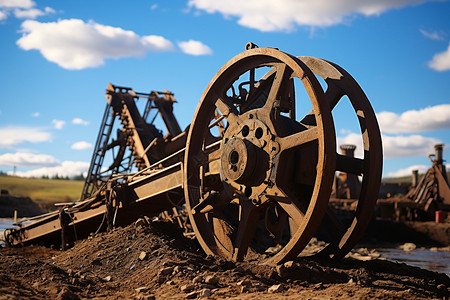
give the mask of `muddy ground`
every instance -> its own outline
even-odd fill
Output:
[[[38,246],[31,246],[23,248],[0,248],[0,299],[78,299],[82,298],[113,299],[182,299],[186,298],[237,299],[406,299],[442,299],[450,296],[450,278],[445,275],[402,264],[374,258],[376,253],[366,253],[367,261],[346,258],[338,262],[299,258],[296,262],[288,262],[281,266],[271,267],[252,262],[235,263],[205,255],[195,240],[186,238],[169,222],[153,222],[149,224],[141,220],[137,223],[108,233],[102,233],[79,242],[72,248],[64,252]]]

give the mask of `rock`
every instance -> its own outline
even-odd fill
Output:
[[[240,281],[236,284],[239,286],[248,286],[252,284],[252,282],[250,280],[246,279]]]
[[[150,289],[149,287],[138,287],[140,288],[136,288],[135,291],[138,293],[146,293],[151,290]]]
[[[147,222],[143,218],[139,218],[135,223],[136,227],[143,226],[145,226]]]
[[[276,271],[279,277],[283,278],[287,276],[287,268],[283,265],[279,265],[276,267]]]
[[[166,277],[164,276],[158,275],[156,279],[157,283],[161,284],[165,282],[166,281]]]
[[[284,267],[287,269],[291,269],[295,268],[295,263],[292,261],[288,261],[284,263]]]
[[[265,291],[266,289],[266,287],[258,283],[258,284],[253,285],[254,288],[258,291]]]
[[[219,277],[218,277],[215,275],[210,275],[205,278],[205,283],[215,285],[219,282]]]
[[[173,271],[174,273],[178,273],[182,271],[182,267],[180,266],[175,266]]]
[[[159,270],[158,275],[164,276],[169,275],[173,273],[173,267],[165,267],[167,268],[163,268]]]
[[[202,289],[199,293],[198,296],[201,297],[210,297],[212,293],[210,289],[204,288],[206,289]]]
[[[111,276],[107,276],[103,278],[103,282],[104,281],[108,282],[111,281],[112,277],[111,279]]]
[[[278,252],[284,247],[280,244],[277,245],[272,247],[269,247],[265,252],[265,253],[270,255],[278,253]]]
[[[249,291],[247,290],[249,290],[247,286],[241,286],[240,293],[245,293]]]
[[[153,294],[145,295],[146,294],[141,294],[136,298],[139,300],[154,300],[156,299],[154,295]]]
[[[172,280],[170,280],[165,283],[168,285],[175,285],[175,282]]]
[[[186,284],[180,287],[181,291],[185,292],[186,293],[187,293],[195,289],[196,286],[193,284]]]
[[[282,284],[277,284],[279,285],[274,285],[269,288],[268,291],[268,292],[273,293],[277,293],[282,291],[283,289]]]
[[[199,275],[197,276],[194,278],[193,278],[192,282],[195,283],[199,283],[203,282],[203,276]]]
[[[266,273],[264,277],[267,279],[271,280],[275,280],[277,276],[277,272],[276,271],[272,269],[271,271],[270,269],[270,271]]]
[[[408,251],[406,252],[412,251],[416,249],[416,245],[413,243],[406,243],[399,247],[404,251]]]
[[[147,257],[147,253],[144,251],[142,251],[139,256],[139,259],[142,261],[146,259]]]
[[[188,293],[186,296],[187,299],[192,299],[197,298],[198,294],[198,293],[197,291],[193,291],[193,292]]]
[[[207,284],[202,284],[201,287],[203,289],[213,289],[217,287],[215,285]]]
[[[63,287],[60,293],[58,294],[57,299],[60,300],[77,300],[81,298],[76,294],[71,291],[68,287]]]

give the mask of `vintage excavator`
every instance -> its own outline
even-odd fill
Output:
[[[108,84],[106,91],[107,103],[84,188],[79,201],[58,204],[60,210],[37,217],[6,233],[7,243],[12,246],[32,244],[62,245],[63,250],[76,240],[102,230],[110,230],[115,226],[127,225],[144,216],[152,217],[159,216],[173,220],[189,235],[195,236],[205,253],[236,261],[259,258],[266,264],[276,264],[298,257],[320,226],[326,228],[332,238],[328,246],[318,254],[340,259],[354,247],[371,219],[377,199],[382,173],[382,148],[380,132],[375,114],[364,92],[351,75],[338,65],[323,59],[305,56],[297,57],[273,48],[260,48],[249,42],[245,51],[234,57],[221,68],[208,85],[201,98],[191,123],[185,130],[181,130],[173,113],[174,95],[168,91],[139,93],[130,88]],[[337,154],[335,126],[333,119],[334,108],[341,102],[348,102],[356,115],[360,127],[364,150],[363,158]],[[348,223],[339,220],[328,205],[336,171],[361,177],[361,186],[353,215]],[[157,127],[163,124],[166,128],[165,134]]]

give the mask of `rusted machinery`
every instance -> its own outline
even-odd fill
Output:
[[[232,59],[222,67],[210,82],[202,96],[188,130],[182,132],[171,112],[173,99],[170,93],[141,94],[129,89],[109,85],[107,91],[108,105],[95,150],[91,167],[82,198],[78,203],[63,205],[59,212],[44,216],[30,224],[8,233],[8,243],[14,245],[41,242],[66,245],[70,241],[95,231],[129,223],[143,215],[152,216],[168,211],[176,215],[183,206],[188,217],[186,221],[205,252],[234,260],[260,259],[269,264],[279,263],[296,257],[308,243],[320,225],[327,227],[333,239],[321,254],[336,258],[344,256],[359,239],[371,218],[376,202],[381,178],[382,150],[380,134],[375,115],[367,98],[355,80],[343,69],[334,63],[314,57],[296,57],[273,48],[259,48],[249,42],[245,51]],[[358,118],[364,147],[364,158],[358,158],[337,154],[336,139],[332,111],[340,102],[349,100]],[[354,215],[348,224],[341,221],[327,208],[336,171],[362,176],[361,189]],[[168,133],[165,137],[147,119],[147,110],[140,114],[132,107],[139,97],[146,99],[163,117]],[[121,120],[123,128],[118,130],[117,139],[111,139],[112,123],[109,119],[111,112]],[[105,163],[106,153],[115,149],[109,168]]]
[[[448,181],[446,168],[443,162],[443,145],[439,144],[435,146],[435,153],[428,156],[432,163],[431,167],[419,181],[418,170],[413,170],[411,187],[408,193],[403,197],[396,197],[388,199],[379,200],[379,205],[382,211],[382,217],[393,218],[397,220],[435,220],[435,211],[450,211],[450,190]]]

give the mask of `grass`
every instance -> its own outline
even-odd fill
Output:
[[[392,178],[383,178],[382,181],[386,183],[395,183],[412,182],[412,175],[408,176]],[[420,181],[425,174],[426,173],[421,173],[423,174],[419,174],[419,176],[418,180]],[[447,178],[449,178],[450,180],[450,171],[448,172],[447,173]]]
[[[13,176],[0,176],[0,188],[8,190],[9,194],[16,196],[30,197],[33,201],[40,202],[64,202],[78,200],[80,197],[84,183],[84,181],[63,180],[40,179],[19,177]]]

